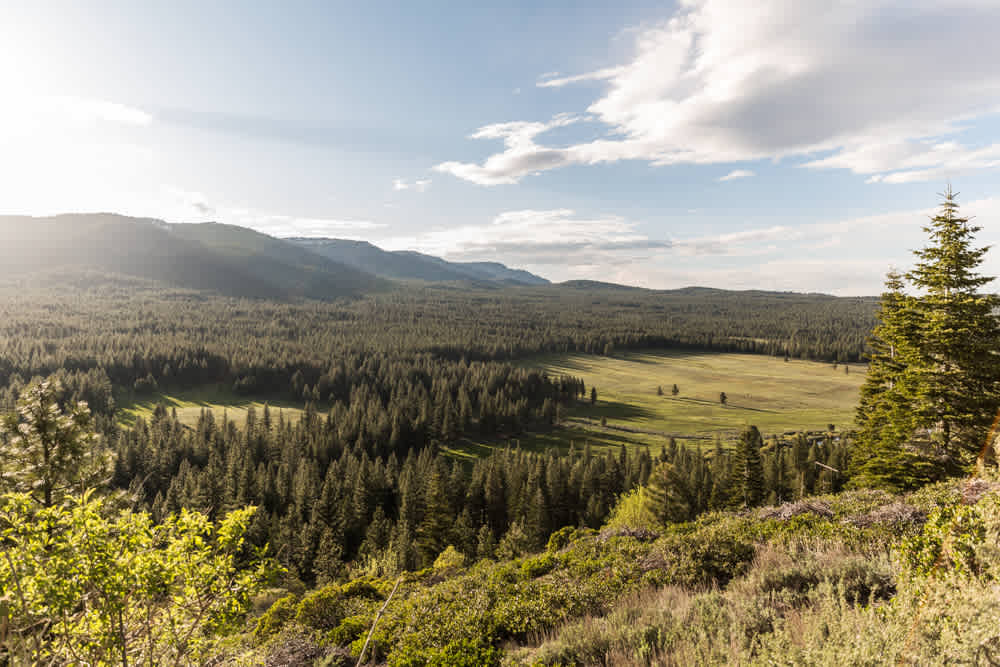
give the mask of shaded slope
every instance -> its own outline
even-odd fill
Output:
[[[44,218],[21,216],[0,216],[0,278],[17,278],[55,270],[89,270],[128,275],[193,289],[215,291],[229,296],[283,298],[299,296],[321,298],[354,295],[384,284],[375,277],[306,253],[292,245],[246,229],[241,232],[214,230],[212,225],[172,225],[156,220],[102,213],[98,214],[70,214]]]
[[[318,238],[294,238],[287,240],[333,260],[371,272],[379,276],[396,280],[437,282],[472,281],[514,285],[541,285],[550,284],[547,280],[523,270],[511,269],[498,262],[452,262],[433,256],[411,251],[386,251],[368,242],[340,239]]]

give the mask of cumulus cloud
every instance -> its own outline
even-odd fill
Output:
[[[412,182],[397,178],[393,182],[393,190],[398,191],[412,190],[418,192],[424,192],[431,184],[431,179],[417,179]]]
[[[723,182],[740,179],[751,177],[755,175],[754,171],[743,169],[738,169],[732,171],[718,179],[721,182]]]
[[[482,127],[472,138],[504,140],[504,150],[477,163],[445,162],[436,169],[482,185],[514,184],[530,174],[573,164],[593,164],[630,159],[650,161],[653,165],[727,163],[806,156],[810,168],[843,168],[887,184],[936,178],[956,170],[991,168],[1000,165],[1000,145],[974,146],[959,142],[961,132],[1000,108],[1000,42],[993,37],[1000,31],[1000,10],[988,0],[883,0],[832,4],[823,0],[683,0],[675,15],[661,24],[636,30],[634,54],[628,62],[574,75],[544,74],[536,85],[551,88],[597,81],[605,89],[586,111],[609,128],[608,137],[566,146],[550,146],[539,140],[546,131],[579,119],[579,115],[561,115],[547,122],[509,122]]]

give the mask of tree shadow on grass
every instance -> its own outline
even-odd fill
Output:
[[[595,404],[585,403],[574,410],[577,415],[595,419],[605,418],[611,420],[624,421],[638,419],[646,419],[656,417],[657,413],[644,407],[622,402],[599,400]]]

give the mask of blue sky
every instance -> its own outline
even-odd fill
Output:
[[[685,0],[679,3],[465,3],[37,2],[0,5],[0,91],[0,212],[38,214],[107,210],[184,222],[212,219],[279,234],[362,238],[391,249],[416,249],[458,260],[496,259],[556,279],[587,278],[666,288],[693,285],[873,294],[890,266],[905,268],[922,241],[921,225],[949,179],[961,193],[966,212],[977,216],[983,243],[1000,241],[1000,66],[1000,5],[986,0],[831,3],[819,0]],[[1000,274],[1000,259],[991,256],[986,270]]]

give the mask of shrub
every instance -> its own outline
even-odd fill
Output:
[[[330,584],[307,595],[299,602],[295,615],[295,620],[305,626],[319,630],[331,630],[338,626],[343,619],[344,613],[343,595],[339,586],[335,584]]]
[[[348,646],[366,633],[372,624],[372,617],[365,615],[353,615],[345,618],[340,623],[329,635],[329,639],[332,644],[339,646]]]
[[[258,620],[254,632],[255,636],[260,639],[264,639],[276,633],[289,621],[296,616],[297,595],[290,594],[275,601]]]
[[[556,557],[551,552],[547,552],[538,556],[525,559],[521,565],[521,571],[524,577],[529,579],[538,577],[548,573],[556,567],[557,563]]]
[[[357,579],[341,585],[341,594],[346,598],[364,598],[374,600],[379,600],[385,598],[380,590],[367,579]]]
[[[571,526],[566,526],[556,531],[551,534],[547,543],[546,550],[550,552],[554,552],[559,551],[567,547],[571,542],[574,533],[576,529]]]
[[[977,558],[977,548],[984,540],[986,533],[986,525],[976,507],[950,506],[935,511],[931,514],[921,533],[903,541],[898,550],[905,571],[912,576],[925,577],[929,576],[942,577],[951,575],[974,576],[980,572],[981,564]]]
[[[723,528],[718,529],[704,528],[688,534],[673,534],[660,539],[653,546],[653,550],[643,561],[643,569],[648,571],[657,570],[659,582],[696,587],[713,584],[723,586],[736,576],[744,572],[756,552],[752,543]]]
[[[454,546],[450,545],[442,551],[433,564],[433,569],[436,571],[457,569],[461,567],[465,564],[465,556],[454,548]]]

